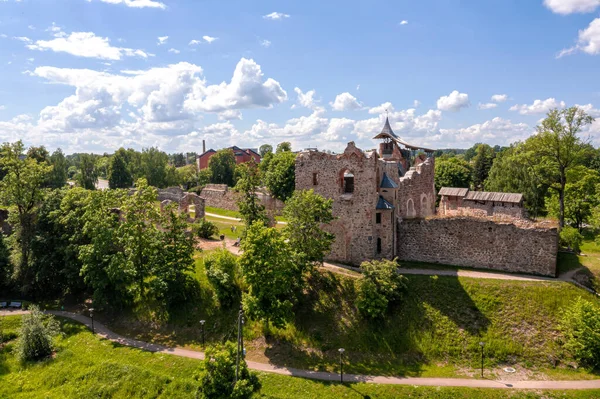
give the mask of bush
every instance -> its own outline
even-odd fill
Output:
[[[210,238],[214,235],[219,234],[219,228],[213,223],[205,219],[201,219],[195,223],[193,228],[194,234],[201,238],[205,238],[206,239]]]
[[[560,233],[560,240],[562,245],[567,247],[576,253],[580,253],[580,247],[583,241],[583,237],[576,228],[569,226],[564,226]]]
[[[600,308],[592,303],[579,297],[570,307],[565,310],[559,327],[564,335],[564,346],[580,364],[600,368]]]
[[[250,373],[247,367],[245,360],[240,359],[239,373],[239,379],[234,384],[236,372],[236,347],[234,343],[227,341],[224,345],[220,345],[207,348],[198,379],[201,384],[198,390],[199,396],[204,399],[223,398],[232,398],[237,399],[250,398],[254,392],[259,390],[261,386],[257,377],[254,373]]]
[[[18,358],[22,361],[38,360],[50,356],[54,350],[53,341],[53,337],[59,333],[59,324],[53,316],[43,314],[37,306],[30,306],[30,313],[22,316],[22,323],[20,331],[20,339],[18,345],[17,352]]]
[[[365,317],[374,319],[383,317],[390,303],[398,302],[402,298],[402,293],[406,288],[407,279],[403,276],[397,273],[397,262],[388,260],[375,260],[368,262],[363,262],[361,265],[363,276],[359,281],[357,306],[361,314]]]
[[[235,281],[238,273],[237,257],[222,247],[210,253],[205,257],[204,261],[207,277],[215,290],[221,306],[229,306],[239,293],[239,288]]]

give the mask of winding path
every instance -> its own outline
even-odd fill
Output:
[[[349,374],[344,374],[344,382],[357,382],[404,385],[450,387],[493,388],[516,389],[557,389],[561,390],[584,389],[600,389],[600,380],[556,381],[508,381],[485,379],[430,378],[412,377],[391,377]],[[123,345],[153,352],[166,354],[195,359],[204,359],[204,353],[175,347],[170,347],[127,338],[113,332],[101,323],[94,321],[94,330],[96,334],[103,338]],[[335,373],[311,371],[293,368],[280,367],[269,364],[247,361],[249,368],[258,371],[298,377],[329,381],[339,381],[339,374]],[[62,311],[47,311],[47,313],[74,320],[91,328],[91,319],[83,315]],[[24,314],[28,311],[0,311],[0,316]]]

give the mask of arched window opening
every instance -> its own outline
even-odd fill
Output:
[[[354,189],[354,174],[348,170],[344,170],[342,174],[342,192],[347,194],[349,193],[353,193]]]
[[[412,199],[408,199],[407,204],[407,217],[409,218],[413,218],[417,215],[416,214],[414,206],[414,203]]]

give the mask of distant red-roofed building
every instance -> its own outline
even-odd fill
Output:
[[[261,157],[257,149],[245,148],[245,149],[235,146],[226,148],[233,151],[236,160],[236,164],[240,164],[253,160],[257,163],[260,163]],[[210,149],[198,156],[197,161],[197,165],[199,170],[207,168],[209,163],[210,158],[218,151]]]

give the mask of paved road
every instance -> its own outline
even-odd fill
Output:
[[[484,379],[429,378],[411,377],[391,377],[349,374],[344,374],[344,382],[359,382],[402,385],[484,388],[527,389],[558,389],[562,390],[583,389],[600,389],[600,380],[560,381],[507,381]],[[153,352],[169,354],[177,356],[195,359],[204,359],[204,353],[174,347],[174,348],[145,342],[124,337],[111,331],[101,323],[95,321],[94,326],[95,332],[101,337],[123,345],[137,348]],[[339,374],[327,372],[318,372],[293,368],[279,367],[269,364],[247,361],[248,367],[254,370],[285,375],[328,381],[339,381]],[[75,320],[91,328],[91,319],[83,315],[62,311],[48,311],[48,313]],[[27,313],[23,311],[0,311],[0,316],[20,314]]]

